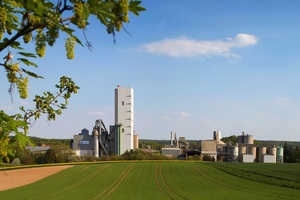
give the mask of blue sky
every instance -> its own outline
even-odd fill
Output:
[[[45,80],[30,80],[30,98],[21,101],[15,91],[13,104],[7,92],[8,84],[2,82],[0,86],[1,91],[0,108],[10,113],[16,113],[20,104],[29,107],[33,106],[31,101],[35,94],[46,90],[55,91],[54,86],[62,75],[70,76],[82,89],[70,99],[68,109],[54,121],[48,122],[44,119],[35,122],[30,131],[30,135],[47,138],[70,138],[85,128],[92,130],[96,119],[102,119],[107,126],[114,123],[114,90],[118,85],[135,88],[135,130],[141,139],[169,139],[171,131],[187,139],[211,139],[213,130],[221,130],[222,136],[239,135],[243,131],[261,140],[299,140],[300,123],[300,49],[300,2],[296,0],[280,1],[269,0],[259,1],[248,0],[240,1],[229,0],[225,1],[205,0],[178,1],[170,0],[144,0],[142,4],[147,8],[147,12],[141,13],[140,17],[131,17],[131,22],[124,27],[132,36],[123,31],[116,35],[117,44],[113,45],[113,38],[105,33],[105,29],[92,19],[86,33],[93,46],[93,50],[79,46],[76,47],[75,60],[67,60],[64,51],[64,37],[52,48],[47,48],[46,57],[35,61],[40,66],[35,72],[45,77]],[[2,72],[0,78],[5,79]]]

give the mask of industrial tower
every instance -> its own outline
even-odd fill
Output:
[[[127,88],[122,87],[118,86],[115,90],[115,125],[119,125],[120,126],[119,145],[119,154],[123,154],[126,150],[129,150],[134,149],[134,93],[133,89],[129,87]]]

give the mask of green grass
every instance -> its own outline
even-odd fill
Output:
[[[217,163],[181,162],[154,162],[124,162],[74,165],[75,166],[41,180],[32,184],[0,192],[1,199],[70,199],[74,200],[79,199],[110,199],[114,200],[121,199],[188,199],[299,199],[300,195],[300,190],[288,186],[277,182],[279,180],[296,183],[300,178],[300,165],[282,164],[267,164]],[[252,178],[255,173],[261,177],[259,179]],[[268,181],[259,180],[268,178]]]
[[[255,163],[207,163],[207,164],[223,171],[229,174],[250,180],[258,181],[264,183],[286,187],[291,188],[300,189],[300,173],[299,164],[277,164]]]

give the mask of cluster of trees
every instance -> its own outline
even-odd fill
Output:
[[[43,78],[43,77],[31,71],[30,67],[38,68],[38,65],[31,60],[37,58],[41,58],[45,56],[46,48],[54,46],[58,38],[65,37],[65,46],[66,56],[69,60],[74,58],[74,48],[76,44],[83,45],[78,35],[83,33],[83,37],[88,47],[91,48],[91,44],[85,36],[86,27],[90,25],[89,20],[91,16],[98,20],[100,25],[106,27],[107,33],[112,35],[115,42],[115,33],[123,29],[123,24],[129,22],[129,13],[137,15],[146,9],[140,5],[141,1],[137,0],[34,0],[0,0],[0,56],[4,59],[0,61],[0,73],[7,77],[0,82],[8,82],[9,86],[8,91],[12,94],[17,87],[20,98],[24,99],[28,97],[28,86],[29,78]],[[0,110],[0,161],[3,159],[7,160],[12,156],[16,154],[17,147],[22,148],[31,143],[30,139],[27,135],[30,123],[40,118],[41,115],[46,115],[49,121],[56,119],[56,116],[62,114],[62,111],[67,108],[68,100],[72,94],[76,94],[79,88],[71,78],[62,76],[56,86],[57,92],[46,91],[41,95],[36,95],[33,100],[34,104],[33,108],[20,107],[20,112],[13,115],[7,113],[3,110]],[[33,52],[30,50],[33,44],[36,48]]]
[[[285,142],[284,149],[284,162],[287,163],[300,163],[300,149],[299,145],[293,146],[288,146]]]
[[[54,145],[45,152],[32,152],[31,153],[29,149],[23,149],[17,148],[16,153],[14,159],[12,156],[11,160],[14,160],[17,158],[20,160],[20,164],[24,165],[41,164],[62,163],[78,161],[75,156],[73,150],[69,148],[69,146],[61,144],[57,144],[59,145]]]
[[[61,144],[70,146],[70,144],[71,140],[69,139],[50,139],[34,137],[30,137],[30,139],[36,146],[40,146],[44,145],[51,146],[61,145]]]
[[[61,163],[76,162],[86,162],[105,161],[128,160],[167,160],[172,159],[160,153],[153,153],[147,152],[140,150],[134,150],[126,151],[124,154],[120,155],[103,156],[99,158],[97,158],[91,155],[81,156],[77,156],[68,146],[64,145],[59,145],[51,147],[46,153],[41,153],[31,152],[28,150],[22,150],[18,148],[16,152],[17,159],[19,160],[18,163],[22,165],[43,164]],[[193,159],[199,160],[199,158],[195,158],[191,156],[190,160]],[[16,161],[16,158],[14,158],[12,164],[13,166]]]

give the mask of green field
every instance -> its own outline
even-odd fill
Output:
[[[144,199],[153,199],[157,200],[166,199],[300,199],[300,165],[296,164],[269,164],[217,163],[184,162],[130,162],[89,164],[77,165],[32,184],[17,188],[0,192],[0,199],[10,200],[11,199],[81,199]]]

